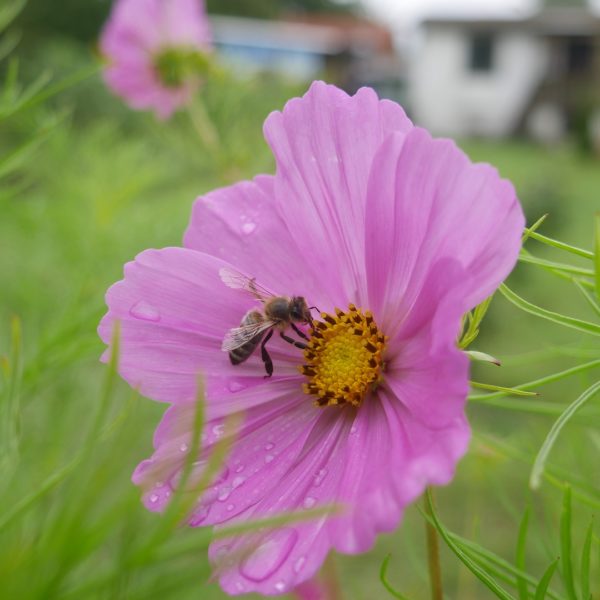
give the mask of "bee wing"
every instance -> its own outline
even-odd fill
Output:
[[[258,323],[254,323],[230,329],[226,334],[223,340],[221,348],[223,351],[230,352],[233,350],[242,346],[251,340],[257,335],[275,325],[275,322],[267,319]]]
[[[251,278],[233,269],[226,267],[222,267],[219,272],[219,275],[222,281],[229,287],[233,289],[241,289],[246,291],[251,294],[254,298],[264,302],[266,298],[276,297],[274,293],[260,285],[256,282],[255,278]]]

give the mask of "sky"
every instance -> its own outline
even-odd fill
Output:
[[[398,29],[410,24],[422,17],[428,15],[443,16],[447,15],[492,16],[518,17],[528,15],[538,4],[540,0],[362,0],[363,3],[373,15],[385,21],[394,29]],[[592,4],[600,8],[600,0],[593,0]]]

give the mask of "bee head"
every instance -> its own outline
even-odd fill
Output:
[[[291,299],[289,307],[290,316],[292,321],[309,323],[312,322],[312,317],[309,310],[308,306],[304,297],[296,296]]]

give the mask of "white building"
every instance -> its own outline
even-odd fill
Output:
[[[442,135],[499,137],[525,132],[540,140],[550,142],[560,138],[570,128],[575,127],[582,114],[591,124],[593,112],[600,107],[600,20],[584,7],[573,8],[549,7],[535,15],[518,20],[477,20],[443,18],[426,20],[423,24],[421,40],[412,64],[410,91],[410,104],[415,121]]]

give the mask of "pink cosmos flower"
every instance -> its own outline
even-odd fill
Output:
[[[204,8],[203,0],[116,0],[111,16],[102,33],[100,43],[101,50],[108,60],[108,64],[104,71],[104,78],[108,86],[134,109],[152,109],[158,118],[166,119],[179,107],[188,103],[200,82],[199,74],[206,66],[206,55],[210,50],[211,34]]]
[[[468,387],[469,358],[455,346],[463,314],[489,296],[514,267],[525,220],[511,184],[488,165],[474,164],[449,140],[434,140],[425,130],[413,126],[397,103],[378,99],[374,91],[364,87],[353,98],[336,88],[316,81],[304,97],[294,99],[268,117],[263,131],[277,161],[276,176],[264,176],[209,193],[196,201],[183,248],[148,249],[125,267],[125,278],[110,288],[106,297],[109,309],[98,330],[108,344],[114,320],[121,321],[120,374],[146,396],[171,404],[155,434],[153,456],[139,465],[132,480],[144,490],[143,502],[151,510],[162,511],[177,484],[189,445],[198,372],[206,378],[207,422],[191,479],[197,482],[216,441],[223,436],[225,418],[238,412],[243,419],[224,468],[199,498],[188,524],[225,526],[323,506],[340,505],[344,512],[213,542],[209,551],[222,587],[231,594],[255,591],[268,595],[289,591],[314,575],[332,548],[345,554],[368,551],[378,533],[396,529],[404,509],[429,486],[449,483],[471,437],[464,410]],[[274,376],[267,378],[259,349],[246,361],[234,366],[221,348],[224,338],[258,302],[243,290],[230,288],[232,268],[277,295],[301,296],[324,312],[311,329],[299,325],[310,340],[302,351],[275,335],[266,346],[274,364]]]

